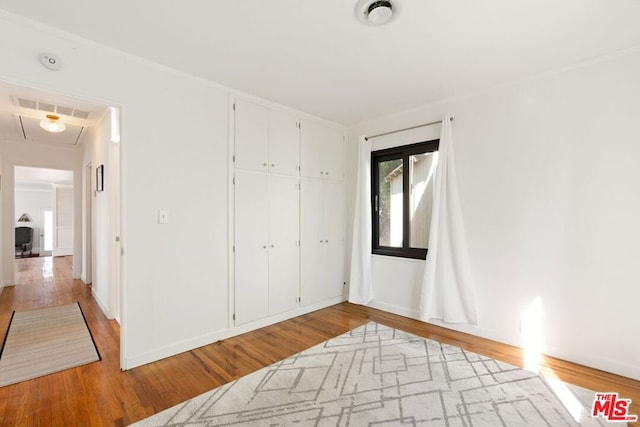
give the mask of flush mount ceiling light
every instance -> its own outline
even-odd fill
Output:
[[[377,26],[388,23],[393,17],[394,8],[390,0],[359,0],[355,9],[356,15],[360,21],[368,25]]]
[[[48,115],[40,121],[40,127],[47,131],[55,133],[63,132],[66,128],[65,124],[59,121],[60,117],[55,115]]]

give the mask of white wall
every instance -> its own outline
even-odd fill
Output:
[[[440,119],[446,114],[454,114],[453,133],[464,219],[474,275],[479,322],[477,327],[448,324],[444,326],[521,346],[520,322],[523,312],[537,296],[541,298],[543,314],[542,346],[546,353],[597,368],[640,379],[640,324],[636,313],[640,294],[640,263],[637,259],[640,236],[640,169],[637,164],[640,159],[640,52],[632,51],[573,69],[481,93],[362,123],[351,128],[349,146],[350,194],[353,201],[357,153],[356,134],[368,135]],[[373,263],[375,299],[372,305],[416,318],[424,263],[376,256]]]
[[[53,147],[47,145],[8,140],[2,142],[2,155],[0,159],[2,166],[2,192],[0,196],[2,203],[2,218],[1,229],[5,232],[9,230],[13,231],[15,224],[15,195],[14,166],[21,166],[68,170],[72,170],[74,174],[73,183],[73,200],[80,200],[81,194],[81,150],[65,147]],[[73,228],[73,269],[72,274],[74,278],[79,278],[81,270],[81,237],[80,204],[74,203],[73,215],[74,219]],[[2,279],[3,285],[14,285],[14,257],[13,238],[2,238],[3,255],[1,260],[2,264]]]
[[[50,185],[44,185],[32,186],[26,185],[15,187],[15,197],[14,214],[15,226],[27,226],[33,228],[33,238],[32,253],[41,253],[41,243],[40,234],[42,233],[43,227],[41,215],[41,211],[45,209],[52,210],[52,205],[53,193]],[[23,213],[27,213],[32,220],[28,223],[21,223],[16,221]]]

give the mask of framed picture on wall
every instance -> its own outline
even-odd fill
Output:
[[[97,167],[96,172],[96,191],[99,192],[103,191],[104,187],[104,180],[103,176],[104,176],[103,170],[105,165],[101,165]]]

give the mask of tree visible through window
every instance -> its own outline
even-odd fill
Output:
[[[438,139],[416,144],[372,152],[372,173],[373,253],[396,256],[426,259],[429,234],[433,193],[433,178],[437,161]]]

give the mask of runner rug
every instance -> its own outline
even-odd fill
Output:
[[[0,386],[5,386],[97,361],[101,359],[92,337],[81,309],[79,303],[21,312],[13,312],[0,354]]]
[[[545,426],[606,425],[603,421],[589,416],[595,393],[562,383],[550,384],[548,380],[534,373],[449,345],[444,344],[371,322],[363,326],[145,419],[134,425],[141,426],[438,426]]]

